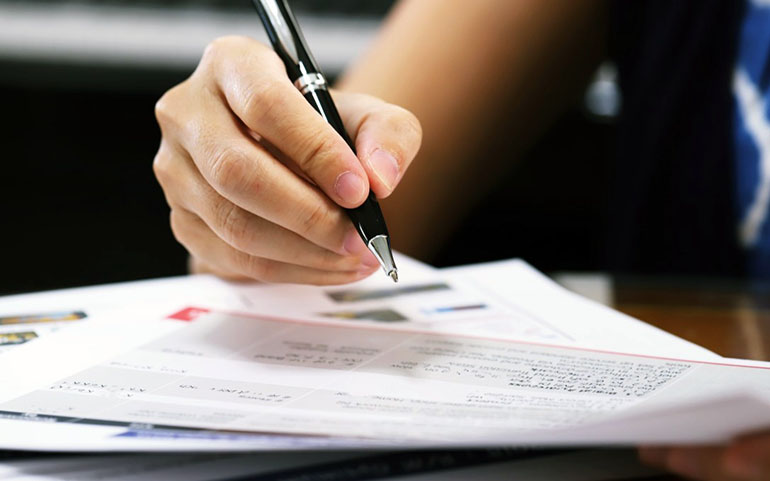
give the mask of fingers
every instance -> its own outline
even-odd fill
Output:
[[[770,455],[770,440],[765,437],[759,440],[739,441],[728,447],[701,446],[687,447],[647,447],[638,449],[640,458],[645,463],[665,469],[690,479],[706,481],[770,481],[770,464],[767,460]]]
[[[418,121],[406,111],[365,95],[339,94],[341,114],[361,153],[359,157],[306,101],[289,80],[279,59],[268,47],[248,38],[229,37],[212,42],[192,77],[165,94],[156,106],[156,114],[164,138],[153,166],[174,214],[174,232],[194,257],[193,268],[206,269],[221,275],[241,275],[264,280],[321,283],[350,282],[375,269],[378,263],[360,239],[341,207],[355,207],[365,200],[371,187],[380,198],[389,195],[418,151],[421,133]]]
[[[302,283],[320,285],[342,284],[359,280],[373,273],[378,268],[374,267],[358,271],[325,271],[253,256],[237,250],[223,241],[210,230],[205,223],[193,214],[181,209],[173,209],[171,213],[171,225],[176,237],[196,259],[205,264],[218,266],[218,270],[230,273],[234,276],[242,276],[266,282]]]
[[[326,196],[277,160],[251,137],[244,134],[238,122],[223,105],[204,93],[199,101],[204,103],[192,112],[187,112],[186,96],[175,97],[171,91],[165,98],[161,112],[169,111],[168,117],[189,119],[186,123],[162,122],[167,130],[173,130],[171,137],[180,142],[178,147],[168,142],[156,158],[156,176],[165,178],[164,192],[171,190],[165,186],[196,176],[196,170],[205,181],[194,183],[200,188],[192,193],[189,185],[181,185],[170,189],[184,194],[183,198],[201,197],[200,208],[187,204],[187,208],[197,213],[213,227],[218,225],[210,220],[217,216],[233,215],[228,228],[235,228],[239,232],[229,232],[228,242],[234,245],[238,238],[249,233],[249,227],[241,222],[247,212],[282,227],[320,247],[344,255],[366,256],[366,248],[362,242],[356,242],[356,234],[345,213]],[[185,169],[184,162],[173,160],[166,161],[166,157],[181,156],[186,150],[197,168]],[[245,212],[233,209],[203,188],[201,184],[209,185],[217,194]],[[203,210],[207,207],[218,212]]]
[[[387,197],[394,189],[418,152],[422,137],[422,129],[416,117],[407,110],[367,95],[339,92],[334,92],[334,99],[347,130],[355,140],[357,154],[368,175],[371,188],[379,198]]]
[[[237,282],[249,282],[254,280],[243,275],[223,270],[217,266],[208,264],[192,256],[188,257],[188,272],[192,274],[211,274],[222,278],[226,280]]]
[[[200,218],[210,230],[233,248],[248,255],[324,270],[350,271],[360,269],[362,261],[365,267],[377,266],[377,260],[367,252],[362,259],[356,256],[342,255],[319,246],[293,232],[254,214],[231,202],[213,189],[197,171],[192,163],[183,153],[171,151],[167,145],[163,145],[156,159],[156,171],[170,205],[195,214],[195,219]],[[347,222],[340,226],[331,224],[317,226],[318,232],[339,230],[357,236]],[[352,250],[367,251],[362,242],[358,240],[359,245],[347,246]],[[335,238],[336,233],[326,233],[319,237]],[[350,244],[351,240],[344,240],[341,245]],[[196,239],[190,239],[187,243],[195,243]]]
[[[725,453],[724,458],[725,469],[730,473],[739,479],[754,480],[770,480],[770,433],[765,432],[760,434],[752,435],[740,438],[728,447]]]
[[[286,76],[285,68],[272,50],[258,42],[247,38],[229,37],[213,42],[207,53],[213,60],[216,85],[234,113],[247,127],[266,139],[293,161],[336,203],[348,208],[360,205],[367,197],[369,190],[367,175],[354,153],[341,137],[309,104]]]

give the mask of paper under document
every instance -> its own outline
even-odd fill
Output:
[[[250,299],[247,294],[255,290],[272,296],[275,291],[265,284],[245,284],[229,282],[210,275],[185,276],[75,288],[0,297],[0,354],[11,349],[69,327],[84,319],[96,319],[107,321],[130,319],[136,321],[151,320],[162,317],[184,305],[192,303],[225,309],[249,310],[259,298]],[[398,253],[396,258],[402,274],[415,282],[434,278],[436,269]],[[368,279],[354,285],[362,287],[382,287],[375,279]],[[297,302],[275,302],[277,309],[296,308]],[[312,315],[316,313],[313,307],[298,310],[303,314]]]
[[[60,450],[212,450],[532,445],[571,445],[721,442],[741,432],[770,427],[770,364],[720,360],[701,360],[619,353],[593,349],[432,331],[413,327],[373,326],[331,319],[323,320],[247,315],[190,308],[152,324],[87,322],[9,353],[0,360],[0,447]]]
[[[352,323],[375,325],[409,326],[440,332],[477,335],[635,353],[702,358],[719,358],[716,354],[661,330],[571,293],[556,284],[523,261],[515,260],[438,270],[396,252],[402,280],[397,286],[383,276],[374,276],[351,285],[320,288],[314,286],[251,284],[227,282],[212,276],[192,276],[27,294],[0,298],[0,316],[22,317],[41,312],[79,312],[88,318],[106,322],[128,319],[139,324],[162,317],[184,305],[201,305],[217,309],[303,318],[342,319]],[[4,327],[15,332],[6,345],[10,348],[75,324],[70,321],[64,323],[0,325],[0,335]]]
[[[652,326],[569,292],[521,260],[514,260],[439,270],[399,258],[399,266],[404,265],[402,282],[394,286],[386,277],[376,276],[355,284],[322,288],[296,285],[230,285],[231,296],[238,299],[238,304],[217,305],[225,309],[261,314],[318,319],[343,319],[355,324],[385,327],[410,327],[444,333],[462,334],[590,348],[632,353],[705,359],[719,359],[716,354]]]

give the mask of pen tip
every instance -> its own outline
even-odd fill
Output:
[[[394,270],[390,272],[389,275],[396,284],[398,281],[398,275],[396,270]]]

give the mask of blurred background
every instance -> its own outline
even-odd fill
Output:
[[[196,65],[206,44],[220,35],[243,34],[267,40],[249,0],[80,0],[0,0],[0,142],[3,161],[0,204],[3,208],[0,239],[1,259],[0,294],[182,274],[186,272],[186,251],[174,241],[168,222],[168,208],[150,167],[160,139],[153,113],[154,104],[164,91],[186,78]],[[612,66],[604,63],[585,92],[511,171],[509,179],[468,217],[452,243],[442,246],[434,258],[425,260],[441,266],[519,256],[544,270],[599,270],[605,228],[604,203],[607,166],[619,102]],[[332,79],[365,49],[394,1],[390,0],[295,0],[291,3],[319,62]],[[495,213],[493,205],[507,205],[504,224],[484,222]],[[520,234],[503,239],[486,225]]]

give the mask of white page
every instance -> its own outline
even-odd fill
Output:
[[[153,320],[176,311],[182,306],[194,304],[233,310],[252,310],[258,299],[268,299],[273,307],[264,309],[269,312],[278,311],[295,312],[305,316],[324,311],[311,302],[319,292],[317,288],[284,284],[276,286],[259,283],[243,283],[229,282],[210,275],[191,275],[152,280],[136,281],[7,296],[0,296],[0,354],[31,340],[46,336],[77,323],[77,317],[107,321],[124,319]],[[435,279],[435,269],[397,252],[395,257],[402,276],[414,283]],[[374,289],[391,287],[392,280],[378,272],[369,278],[347,286],[347,288]],[[252,301],[249,297],[250,291],[263,294]],[[31,317],[25,323],[23,319],[16,320],[12,317]],[[56,317],[71,319],[53,322]]]
[[[450,333],[467,334],[639,353],[700,358],[718,358],[712,352],[567,291],[522,261],[516,260],[439,270],[398,253],[396,257],[403,282],[396,284],[379,272],[366,279],[350,285],[326,287],[237,283],[227,282],[212,276],[189,276],[29,294],[0,298],[0,316],[34,314],[56,311],[83,311],[92,319],[109,320],[132,319],[141,321],[156,319],[187,305],[205,306],[218,309],[284,316],[313,317],[323,321],[326,316],[350,317],[349,322],[359,324],[405,326]],[[30,332],[39,337],[72,325],[68,322],[5,326],[0,325],[0,330]],[[342,300],[333,300],[334,293],[347,293]]]
[[[136,329],[136,323],[85,323],[14,351],[0,359],[0,429],[0,447],[17,447],[34,430],[46,432],[44,449],[155,449],[193,448],[196,441],[207,440],[209,449],[269,449],[271,439],[221,435],[220,431],[295,434],[301,438],[276,441],[307,448],[314,438],[320,446],[446,446],[532,444],[605,444],[647,442],[721,442],[744,430],[770,427],[770,369],[767,364],[743,365],[620,354],[585,349],[343,323],[260,318],[201,311],[194,322],[158,321],[152,329]],[[114,424],[106,437],[84,435],[106,421]],[[67,419],[79,419],[81,438],[65,437],[75,432]],[[666,422],[652,429],[646,420],[665,415]],[[183,434],[168,434],[171,428],[186,428]],[[161,426],[159,431],[146,430],[146,425]],[[23,373],[10,367],[24,365]]]
[[[468,334],[633,353],[675,356],[704,359],[719,359],[717,354],[628,316],[569,292],[524,262],[517,260],[439,270],[419,268],[405,270],[402,282],[396,285],[383,276],[373,276],[359,283],[348,286],[322,287],[291,285],[258,285],[232,286],[245,312],[283,316],[316,317],[320,314],[350,316],[350,323],[414,328],[447,333]],[[386,317],[378,321],[370,319],[378,316]]]
[[[541,338],[534,336],[514,338],[571,346],[638,354],[683,357],[698,359],[720,359],[718,355],[702,347],[598,303],[566,290],[522,260],[510,260],[443,269],[443,275],[465,292],[476,291],[516,317],[526,319],[537,326],[542,334]],[[489,332],[505,332],[506,318],[490,321]],[[469,328],[460,332],[472,334],[478,333],[477,327],[469,324]]]
[[[87,319],[117,320],[122,319],[150,320],[167,315],[193,299],[202,304],[223,305],[236,303],[237,299],[224,282],[212,276],[184,276],[178,277],[58,290],[0,297],[0,354],[16,348],[22,343],[14,343],[11,334],[24,335],[19,341],[32,340],[47,336],[78,323],[80,318]],[[22,317],[16,321],[12,317]]]

